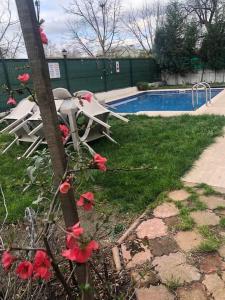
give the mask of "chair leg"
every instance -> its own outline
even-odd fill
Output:
[[[39,138],[35,140],[28,148],[24,153],[22,156],[23,157],[25,157],[29,154],[30,150],[31,152],[34,146],[35,148],[35,146],[40,140],[40,138]]]
[[[6,153],[18,140],[20,138],[16,137],[3,151],[2,150],[2,154]]]
[[[110,140],[112,142],[116,144],[118,144],[118,142],[116,141],[109,135],[103,131],[104,132],[102,132],[104,136]]]

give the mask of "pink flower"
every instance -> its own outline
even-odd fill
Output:
[[[2,254],[1,262],[5,270],[8,270],[16,259],[14,256],[13,257],[9,251],[4,251],[3,256]]]
[[[40,26],[39,30],[42,43],[47,45],[48,43],[48,39],[45,33],[41,27]]]
[[[64,182],[60,185],[59,189],[62,194],[67,194],[71,187],[71,184],[68,182],[66,181]]]
[[[60,124],[59,127],[61,133],[64,139],[66,139],[68,136],[70,132],[69,128],[65,125],[64,124]]]
[[[16,78],[20,81],[20,82],[24,84],[28,82],[30,78],[30,75],[27,73],[25,73],[20,75]]]
[[[80,224],[79,222],[76,224],[71,228],[70,227],[70,231],[67,235],[66,242],[66,244],[68,248],[72,248],[76,246],[79,238],[84,232],[84,230],[81,226],[80,228]]]
[[[98,154],[95,154],[93,160],[93,162],[97,165],[98,169],[102,171],[106,171],[107,169],[106,165],[105,165],[107,161],[107,159]]]
[[[91,256],[94,250],[96,250],[99,248],[99,244],[95,241],[93,240],[88,243],[88,244],[84,246],[74,245],[74,247],[67,250],[64,250],[61,255],[70,260],[75,261],[79,263],[84,263],[88,261],[88,260]]]
[[[85,101],[91,102],[93,95],[92,93],[87,93],[82,96],[81,97],[82,100],[87,100]]]
[[[47,280],[49,280],[51,276],[51,272],[49,270],[51,266],[51,263],[49,258],[45,251],[39,250],[38,250],[35,255],[34,259],[33,268],[34,274],[34,278],[41,278]]]
[[[15,98],[11,97],[9,97],[7,101],[8,106],[9,105],[13,105],[14,107],[17,103]]]
[[[17,266],[16,273],[21,279],[25,280],[29,279],[32,275],[33,271],[33,266],[31,262],[29,261],[24,261],[22,262]]]
[[[88,211],[92,209],[94,205],[94,194],[90,192],[88,192],[86,193],[81,195],[79,200],[77,202],[77,206],[85,208],[83,209],[87,211]]]

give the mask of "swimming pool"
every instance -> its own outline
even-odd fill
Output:
[[[108,103],[112,110],[122,113],[135,113],[141,111],[191,111],[195,110],[205,104],[205,90],[199,90],[198,92],[199,94],[198,103],[199,104],[195,103],[195,108],[193,108],[192,103],[192,90],[174,90],[172,91],[154,91],[144,92],[140,94]],[[222,91],[224,89],[211,89],[212,98]]]

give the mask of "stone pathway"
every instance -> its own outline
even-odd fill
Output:
[[[207,195],[209,191],[206,186],[200,187],[188,187],[184,189],[168,193],[165,201],[144,215],[122,243],[117,245],[119,249],[121,265],[129,270],[135,286],[135,292],[137,300],[208,300],[225,300],[225,218],[225,195],[211,191],[211,195]]]

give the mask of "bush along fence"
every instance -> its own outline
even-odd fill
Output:
[[[67,59],[66,57],[63,59],[49,59],[48,62],[52,86],[53,88],[60,87],[64,87],[73,92],[79,90],[87,89],[93,92],[99,92],[128,87],[135,86],[137,82],[143,81],[152,82],[160,80],[160,71],[154,59],[143,59],[139,58],[127,59],[90,59],[86,58],[72,59]],[[5,84],[12,89],[16,87],[18,83],[17,76],[22,73],[30,73],[30,68],[28,60],[24,59],[6,59],[0,61],[0,86]],[[7,103],[7,95],[4,95],[0,90],[0,112],[8,109]],[[22,94],[20,98],[24,97]]]

